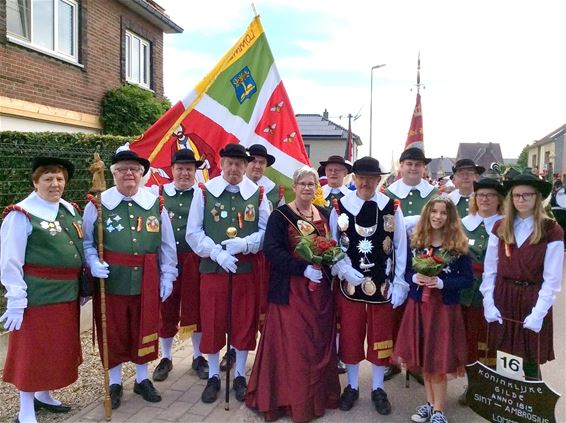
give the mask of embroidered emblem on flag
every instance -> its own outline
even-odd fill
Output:
[[[253,78],[250,70],[248,66],[245,66],[242,70],[237,73],[233,78],[232,76],[231,82],[235,89],[236,97],[241,105],[246,99],[250,99],[257,90],[257,86]]]

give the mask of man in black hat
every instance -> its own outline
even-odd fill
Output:
[[[431,159],[424,156],[423,150],[416,148],[410,148],[403,151],[399,159],[400,165],[400,172],[401,178],[390,185],[386,190],[386,195],[393,199],[398,199],[401,203],[401,207],[405,217],[420,215],[421,209],[428,200],[438,193],[438,190],[423,178],[427,164],[431,162]]]
[[[478,181],[481,174],[485,171],[484,167],[475,164],[473,160],[464,158],[457,161],[452,168],[453,176],[453,182],[456,187],[456,189],[449,194],[449,198],[453,201],[457,208],[458,214],[462,218],[468,215],[469,211],[469,199],[474,190],[474,182]]]
[[[264,175],[266,168],[272,166],[275,161],[275,156],[268,154],[266,147],[261,144],[254,144],[249,147],[248,151],[250,155],[254,160],[248,163],[246,171],[246,176],[253,181],[256,185],[264,187],[264,194],[269,202],[270,210],[272,210],[285,203],[285,197],[284,199],[285,190],[285,186],[278,186],[270,179]]]
[[[106,278],[106,319],[110,392],[113,409],[120,407],[122,392],[121,367],[124,362],[136,363],[136,379],[133,390],[149,402],[161,402],[161,396],[148,378],[148,363],[158,357],[159,299],[164,302],[172,292],[173,282],[177,277],[177,258],[174,233],[167,210],[162,206],[160,198],[147,189],[142,188],[142,176],[148,173],[150,162],[129,150],[123,150],[114,155],[110,169],[114,178],[115,186],[102,192],[100,202],[103,230],[103,240],[98,239],[96,199],[92,198],[85,208],[83,219],[85,257],[94,278]],[[99,347],[102,353],[100,298],[95,294],[94,301],[95,319],[98,327]],[[97,250],[98,243],[104,244],[104,262],[100,262]]]
[[[199,300],[200,296],[200,276],[198,270],[200,258],[190,248],[185,239],[188,213],[195,192],[200,196],[200,192],[195,177],[196,171],[202,166],[203,161],[195,159],[193,151],[186,149],[181,149],[174,154],[171,161],[171,167],[173,182],[160,186],[160,190],[170,217],[174,232],[177,250],[179,276],[173,285],[173,291],[170,297],[161,304],[160,311],[161,318],[159,332],[162,359],[153,372],[153,381],[164,381],[173,367],[172,358],[172,349],[173,339],[178,330],[183,338],[191,336],[193,348],[193,357],[192,368],[200,379],[208,379],[208,364],[200,351],[200,341],[201,337]]]
[[[245,367],[248,351],[255,349],[258,320],[257,295],[258,286],[255,271],[255,254],[261,250],[269,211],[268,203],[263,196],[262,189],[245,176],[247,165],[253,159],[241,144],[228,144],[220,152],[222,174],[201,185],[202,194],[194,197],[190,208],[186,236],[187,242],[194,252],[200,256],[201,292],[200,300],[202,336],[201,351],[208,354],[209,368],[208,382],[201,396],[202,402],[209,403],[216,401],[220,387],[219,352],[226,343],[227,317],[227,294],[228,272],[233,273],[231,335],[236,354],[234,388],[237,400],[243,401],[246,393]]]
[[[322,186],[323,196],[326,202],[326,208],[330,211],[332,207],[332,202],[334,198],[338,199],[346,195],[351,192],[344,184],[344,180],[348,174],[352,173],[352,166],[350,162],[346,160],[341,156],[336,155],[332,155],[325,161],[320,162],[321,167],[323,167],[327,180],[326,185]]]
[[[341,331],[339,353],[340,357],[347,367],[348,383],[340,399],[339,408],[344,411],[351,409],[359,396],[358,380],[359,362],[366,359],[372,363],[372,400],[378,413],[384,415],[390,414],[391,406],[384,389],[384,373],[393,352],[393,309],[403,304],[410,288],[404,279],[407,251],[407,239],[401,208],[395,206],[394,201],[376,190],[383,174],[376,158],[364,157],[354,162],[353,169],[356,190],[336,201],[330,219],[330,226],[336,240],[347,257],[332,267],[333,274],[339,277],[337,301],[337,313]],[[364,350],[367,335],[368,352]]]

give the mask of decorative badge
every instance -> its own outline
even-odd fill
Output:
[[[84,238],[83,237],[83,233],[82,222],[81,220],[77,221],[73,221],[72,223],[76,231],[79,238],[80,239]]]
[[[394,215],[387,214],[389,215],[383,215],[384,221],[384,230],[387,232],[394,232],[395,230],[395,226]]]
[[[382,243],[383,251],[386,253],[384,254],[390,255],[392,251],[392,241],[390,237],[388,236],[386,236]]]
[[[168,212],[168,214],[171,221],[175,215],[175,213],[171,211]]]
[[[341,213],[338,217],[337,222],[339,229],[343,232],[347,231],[347,230],[349,226],[349,218],[347,214],[345,213]]]
[[[355,286],[345,280],[343,282],[343,288],[346,293],[351,296],[353,296],[355,292]]]
[[[224,219],[228,217],[228,214],[226,210],[222,210],[220,213],[220,217]]]
[[[389,281],[387,279],[385,282],[381,284],[380,290],[381,294],[384,299],[388,299],[389,297],[390,285],[391,285]]]
[[[255,208],[253,204],[248,204],[245,209],[244,216],[244,220],[247,221],[251,222],[255,221],[256,217],[256,215]]]
[[[146,221],[146,231],[149,232],[159,232],[159,220],[154,216],[149,216]]]
[[[250,70],[248,66],[246,66],[243,68],[231,78],[231,82],[235,90],[236,98],[241,105],[246,99],[250,99],[255,92],[257,91],[257,87]]]
[[[343,252],[345,252],[348,250],[350,243],[350,241],[348,237],[344,231],[341,235],[340,240],[340,247]]]
[[[58,221],[50,222],[42,221],[40,224],[41,228],[49,231],[50,236],[54,236],[58,233],[61,232],[62,229],[59,222]]]
[[[219,222],[220,221],[220,217],[218,211],[217,212],[216,208],[212,208],[210,212],[211,216],[212,215],[215,222]]]
[[[302,235],[305,236],[312,234],[315,230],[315,228],[309,223],[303,220],[298,220],[297,222],[297,226]]]
[[[376,285],[371,278],[372,277],[366,277],[362,280],[361,287],[361,288],[364,294],[368,296],[372,296],[376,293],[377,289]]]

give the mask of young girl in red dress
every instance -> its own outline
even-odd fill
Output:
[[[411,238],[411,253],[408,257],[416,257],[428,254],[446,258],[446,264],[438,276],[426,276],[413,270],[412,260],[408,259],[405,277],[410,286],[409,298],[400,328],[394,354],[410,370],[421,370],[424,377],[427,404],[419,406],[411,417],[411,421],[419,423],[444,423],[448,421],[443,413],[447,390],[447,381],[449,376],[463,376],[467,357],[467,350],[464,326],[459,299],[461,289],[471,286],[473,278],[471,260],[467,254],[468,248],[468,241],[462,229],[455,205],[448,197],[437,196],[431,199],[423,208],[420,219]]]
[[[516,176],[505,184],[509,191],[505,201],[504,218],[494,226],[488,243],[483,278],[480,290],[483,295],[484,316],[489,324],[489,347],[494,350],[500,350],[522,357],[525,376],[529,379],[540,379],[539,365],[554,359],[553,343],[552,306],[561,287],[564,252],[563,229],[544,212],[543,200],[550,195],[552,184],[538,178],[529,171]]]

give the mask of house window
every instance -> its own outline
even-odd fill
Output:
[[[532,157],[532,163],[531,167],[533,168],[538,167],[537,156],[535,153]]]
[[[78,3],[74,0],[7,0],[7,32],[9,40],[58,57],[77,62],[78,58]]]
[[[125,51],[125,72],[127,81],[141,86],[146,88],[150,88],[150,45],[148,41],[126,30]]]

